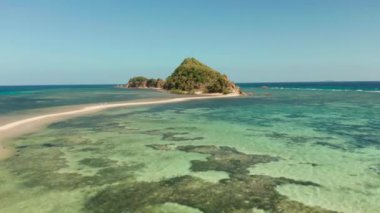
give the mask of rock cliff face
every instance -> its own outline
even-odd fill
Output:
[[[125,87],[130,88],[162,88],[170,91],[174,93],[191,94],[220,93],[226,94],[235,93],[242,93],[239,87],[229,80],[228,77],[200,62],[194,58],[186,58],[165,81],[158,79],[148,79],[144,77],[135,77],[130,79],[128,83]]]

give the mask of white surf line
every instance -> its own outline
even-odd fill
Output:
[[[48,114],[29,118],[13,122],[0,126],[0,132],[8,130],[19,126],[25,124],[31,123],[36,121],[55,117],[64,116],[83,113],[86,112],[96,111],[111,108],[121,107],[134,106],[148,105],[159,104],[171,103],[182,102],[192,100],[208,99],[217,98],[232,97],[238,95],[225,95],[221,96],[215,96],[193,97],[178,98],[162,100],[155,101],[135,102],[125,103],[105,104],[101,104],[93,106],[84,107],[84,108],[78,110],[74,110],[65,112]]]

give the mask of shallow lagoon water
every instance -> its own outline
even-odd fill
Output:
[[[0,163],[0,212],[122,212],[236,212],[376,212],[380,207],[380,152],[380,94],[349,91],[268,90],[245,88],[255,92],[256,96],[218,100],[206,100],[156,106],[107,110],[94,115],[76,118],[52,124],[40,132],[24,136],[8,144],[17,148],[17,154]]]
[[[117,88],[113,85],[52,85],[48,86],[0,86],[0,116],[10,116],[28,113],[32,115],[35,111],[50,107],[67,106],[71,105],[86,104],[100,103],[122,101],[127,101],[139,99],[156,98],[160,98],[174,96],[167,93],[160,93],[149,90],[141,90]]]

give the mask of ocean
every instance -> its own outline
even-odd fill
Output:
[[[0,86],[0,115],[12,115],[50,107],[66,106],[84,104],[103,103],[141,99],[169,97],[172,95],[171,94],[154,92],[150,90],[123,89],[114,87],[116,85],[38,85],[36,86]]]
[[[246,83],[238,84],[243,88],[248,88],[269,87],[272,89],[281,89],[316,90],[321,90],[342,91],[347,91],[380,92],[380,82],[376,81],[371,81],[363,82],[359,81],[355,82],[356,81],[350,82],[341,82],[328,81],[324,82],[298,82],[276,83]]]
[[[170,104],[111,109],[97,113],[51,124],[39,132],[23,136],[6,144],[17,151],[15,155],[0,163],[0,212],[346,212],[353,213],[362,212],[377,213],[380,207],[380,112],[380,82],[317,82],[313,83],[260,83],[238,84],[249,96],[224,99],[203,100]],[[111,85],[91,86],[65,86],[0,88],[0,114],[8,116],[64,105],[95,103],[141,99],[175,97],[167,94],[146,90],[134,90],[118,89]]]

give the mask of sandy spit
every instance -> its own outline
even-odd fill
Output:
[[[165,104],[182,102],[196,100],[222,98],[235,97],[240,95],[238,94],[231,94],[227,95],[210,95],[198,96],[184,97],[164,99],[160,100],[141,101],[114,103],[95,104],[86,106],[80,108],[67,111],[67,110],[61,112],[51,113],[36,116],[10,122],[4,124],[0,126],[0,160],[5,159],[13,155],[14,151],[10,148],[5,148],[4,143],[8,140],[26,134],[35,132],[46,126],[51,123],[63,120],[70,118],[93,113],[103,110],[112,108],[125,107],[139,106],[161,104]]]

